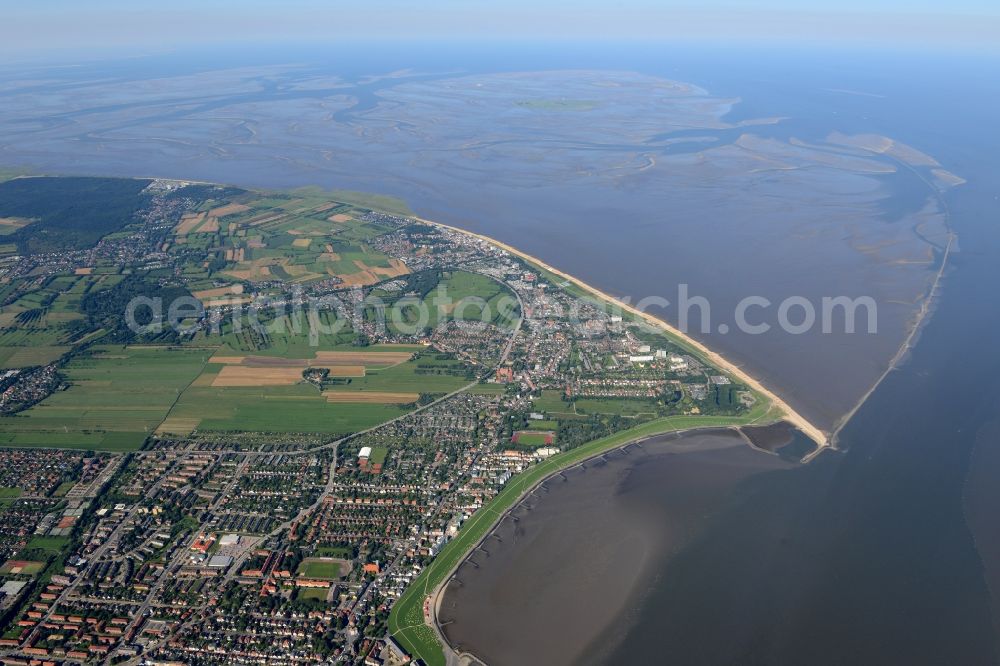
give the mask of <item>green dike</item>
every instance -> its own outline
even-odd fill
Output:
[[[393,607],[388,622],[389,633],[413,656],[421,658],[431,666],[445,666],[443,649],[434,630],[424,623],[423,604],[427,595],[444,581],[453,569],[488,532],[500,517],[531,489],[551,474],[575,465],[589,458],[636,440],[655,435],[691,429],[734,426],[763,421],[772,415],[769,405],[762,405],[747,414],[737,417],[713,416],[673,416],[657,419],[593,441],[571,450],[553,456],[513,478],[501,492],[466,521],[458,535],[447,543],[435,559],[416,578]]]

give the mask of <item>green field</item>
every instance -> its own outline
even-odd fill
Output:
[[[62,497],[66,496],[69,492],[76,484],[72,481],[64,481],[59,485],[53,493],[53,497]]]
[[[435,393],[446,393],[456,390],[469,383],[465,376],[463,366],[456,361],[434,359],[432,355],[418,357],[411,361],[387,368],[369,370],[365,377],[352,379],[349,385],[337,389],[398,392]]]
[[[56,345],[43,345],[34,347],[0,347],[0,368],[21,368],[48,364],[56,360],[64,354],[71,347]]]
[[[324,601],[329,593],[329,588],[299,588],[297,598],[300,599],[307,600]]]
[[[428,325],[433,327],[440,321],[451,319],[503,323],[504,319],[501,315],[509,313],[511,305],[517,305],[513,295],[501,284],[483,275],[460,270],[445,274],[438,287],[431,291],[424,300],[429,310],[431,320]]]
[[[25,548],[30,549],[46,551],[54,553],[60,552],[70,541],[69,537],[46,536],[34,536],[28,542]]]
[[[392,404],[329,404],[313,385],[298,384],[290,386],[248,387],[225,387],[193,386],[182,394],[175,407],[170,413],[170,419],[194,420],[200,430],[217,431],[302,432],[341,434],[363,430],[406,413],[404,409]]]
[[[562,399],[564,393],[560,390],[546,389],[541,392],[541,397],[533,399],[532,404],[534,410],[548,414],[559,413],[574,413],[573,402],[567,402]]]
[[[508,385],[495,383],[481,383],[476,385],[468,390],[469,394],[484,395],[501,395],[505,393]]]
[[[278,194],[265,198],[245,194],[233,200],[249,206],[249,210],[220,217],[219,231],[203,231],[204,224],[197,224],[179,239],[187,249],[195,248],[226,263],[224,270],[217,275],[234,280],[275,279],[294,284],[308,283],[337,276],[349,284],[372,284],[407,271],[367,242],[389,229],[376,223],[361,220],[366,211],[346,202],[339,203],[317,190],[301,190],[285,195]],[[191,278],[207,278],[198,262],[192,262],[184,271]],[[203,204],[204,212],[224,202],[218,201]],[[379,199],[380,203],[391,205],[392,201]]]
[[[745,417],[677,416],[654,420],[624,431],[590,442],[572,450],[552,456],[514,478],[496,497],[477,511],[463,526],[458,535],[447,544],[429,566],[425,568],[407,588],[403,595],[393,607],[388,622],[389,631],[411,655],[421,658],[431,666],[445,666],[443,651],[434,631],[423,622],[423,602],[426,595],[443,583],[452,570],[487,533],[496,521],[518,501],[520,497],[549,475],[605,451],[616,448],[630,441],[658,434],[689,429],[737,425],[757,420]],[[765,408],[756,410],[758,420],[768,412]]]
[[[57,392],[19,415],[0,418],[0,444],[24,447],[48,447],[111,450],[116,451],[137,449],[165,417],[181,393],[198,376],[212,350],[171,347],[115,346],[98,346],[92,353],[76,357],[65,366],[64,372],[70,383],[69,389]]]
[[[575,405],[577,413],[619,415],[623,416],[650,415],[656,415],[659,407],[654,401],[647,399],[584,399],[576,400]]]
[[[206,364],[203,375],[181,394],[169,415],[168,424],[177,423],[195,424],[200,430],[217,431],[306,432],[342,434],[360,431],[405,414],[408,410],[396,404],[364,403],[329,403],[315,385],[304,382],[292,385],[249,387],[217,387],[210,384],[223,365]],[[370,368],[364,377],[350,378],[330,389],[339,392],[360,392],[449,393],[467,384],[461,364],[452,360],[439,360],[430,355],[421,355],[413,360],[390,366]],[[388,345],[375,348],[384,351],[413,351],[422,347]],[[356,346],[342,351],[359,350]]]
[[[326,546],[319,546],[316,550],[316,555],[323,557],[333,557],[345,559],[350,559],[352,555],[351,549],[342,547]]]
[[[0,498],[15,498],[19,497],[22,493],[22,489],[18,487],[0,487]]]
[[[334,580],[340,578],[340,563],[336,561],[313,558],[307,558],[301,562],[298,568],[297,573],[308,578],[313,578],[327,580]]]
[[[256,331],[246,317],[241,318],[238,326],[229,317],[220,322],[218,333],[208,334],[200,331],[191,341],[195,345],[220,346],[220,354],[235,355],[248,354],[300,359],[313,358],[318,351],[358,350],[352,344],[356,335],[348,323],[338,323],[334,313],[324,312],[315,315],[316,319],[311,321],[305,313],[300,312],[271,319],[260,318]],[[311,328],[312,321],[320,325]]]

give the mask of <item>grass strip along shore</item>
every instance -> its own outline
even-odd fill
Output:
[[[632,320],[641,321],[656,327],[677,343],[722,370],[738,378],[764,399],[748,414],[738,417],[706,416],[673,416],[657,419],[587,443],[577,448],[554,455],[515,477],[501,492],[466,521],[458,535],[452,539],[408,587],[391,612],[388,623],[389,633],[412,655],[432,666],[446,666],[445,654],[436,630],[425,621],[424,601],[444,584],[461,563],[514,505],[548,477],[591,458],[633,442],[656,435],[704,428],[737,426],[787,420],[816,443],[817,448],[809,457],[813,457],[830,445],[827,434],[796,412],[781,398],[739,367],[663,320],[643,312],[515,248],[490,237],[423,218],[414,218],[419,221],[485,241],[520,258],[557,284],[553,277],[564,282],[560,287],[577,295],[612,305]]]
[[[444,652],[434,629],[426,624],[424,616],[424,600],[449,578],[468,553],[480,543],[507,512],[538,485],[554,474],[629,443],[657,435],[704,428],[729,427],[760,422],[773,416],[771,405],[763,405],[750,414],[739,417],[709,416],[670,416],[651,421],[590,442],[579,447],[550,457],[513,478],[501,492],[466,521],[458,535],[446,544],[430,565],[420,573],[393,607],[388,622],[389,633],[413,656],[421,659],[431,666],[446,666]]]

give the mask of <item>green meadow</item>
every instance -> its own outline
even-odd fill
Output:
[[[198,375],[213,351],[209,349],[188,349],[176,347],[97,346],[88,352],[72,359],[63,370],[70,387],[53,394],[31,408],[14,416],[0,417],[0,443],[11,446],[122,450],[137,449],[165,417],[181,394]]]

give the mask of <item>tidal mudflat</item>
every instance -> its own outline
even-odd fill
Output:
[[[533,71],[508,59],[501,65],[477,63],[360,75],[326,61],[230,67],[169,60],[161,77],[151,80],[136,75],[125,63],[100,63],[75,68],[39,67],[30,78],[0,74],[0,161],[45,171],[201,179],[267,188],[315,185],[396,195],[423,216],[496,237],[615,296],[660,299],[651,312],[680,324],[679,285],[711,303],[710,322],[702,329],[699,309],[691,310],[691,334],[745,367],[815,424],[829,431],[878,378],[896,352],[926,293],[946,240],[947,211],[940,196],[962,181],[921,151],[846,118],[818,123],[803,109],[772,104],[765,114],[746,108],[741,98],[640,68],[566,69],[539,64]],[[877,333],[844,333],[841,320],[793,337],[779,330],[776,305],[792,295],[819,304],[823,297],[872,297],[878,304]],[[751,319],[771,325],[770,334],[741,334],[733,318],[738,303],[750,295],[775,303],[769,312],[755,310]]]
[[[610,629],[627,625],[672,555],[697,535],[721,505],[734,500],[744,479],[794,466],[776,456],[752,450],[741,436],[731,431],[717,430],[660,437],[607,454],[553,477],[519,504],[457,571],[441,601],[439,620],[450,643],[460,651],[470,652],[492,666],[529,663],[571,664],[613,648],[620,633]]]

